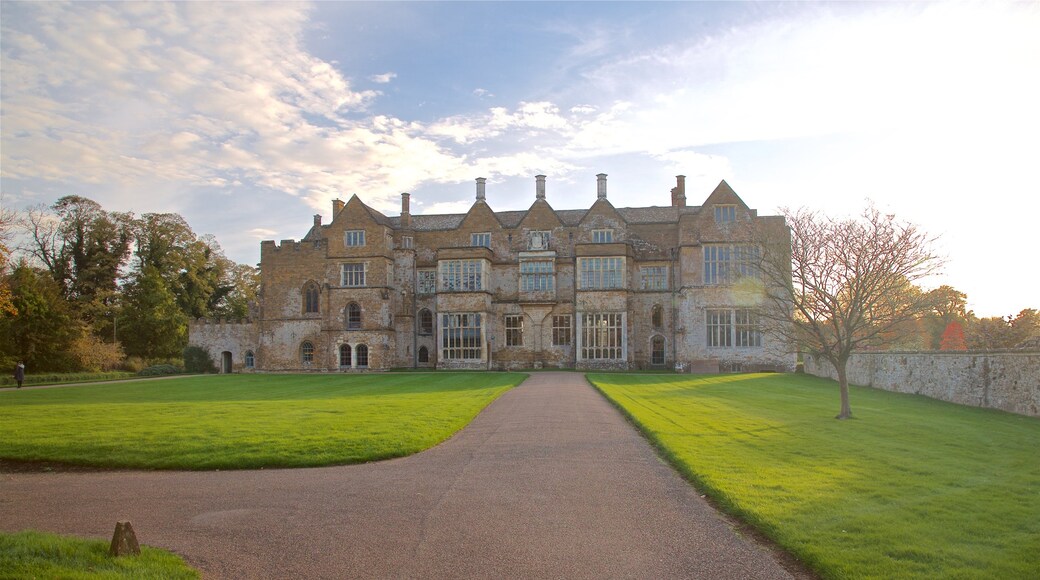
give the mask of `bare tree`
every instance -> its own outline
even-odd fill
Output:
[[[797,211],[782,210],[791,232],[790,242],[777,243],[778,236],[761,236],[759,242],[762,247],[761,267],[767,303],[760,316],[777,322],[776,331],[808,353],[826,360],[835,367],[840,388],[841,406],[837,419],[851,418],[846,365],[854,350],[880,345],[899,326],[934,307],[932,294],[919,290],[915,283],[940,271],[944,261],[930,249],[934,240],[913,224],[901,222],[869,206],[859,218],[835,219],[802,209]]]

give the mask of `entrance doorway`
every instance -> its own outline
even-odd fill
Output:
[[[228,351],[224,351],[221,355],[221,364],[220,373],[232,373],[232,353]]]

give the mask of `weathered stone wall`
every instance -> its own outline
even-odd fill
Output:
[[[1030,416],[1040,416],[1040,352],[879,352],[854,354],[847,365],[848,381],[856,385],[868,386],[896,392],[911,393],[960,404],[997,409]],[[836,379],[836,371],[826,360],[806,355],[805,360],[805,371],[816,376]]]
[[[199,319],[189,324],[189,345],[201,347],[207,351],[220,372],[225,372],[229,369],[223,368],[224,353],[230,353],[231,359],[231,371],[236,372],[253,369],[246,368],[246,354],[251,352],[255,356],[257,352],[258,340],[257,326],[253,321],[247,320],[234,321]]]
[[[494,212],[485,200],[483,180],[478,180],[477,197],[467,214],[410,216],[408,194],[402,196],[402,215],[390,218],[364,204],[355,196],[345,203],[334,199],[331,223],[323,225],[320,214],[302,240],[264,241],[261,246],[261,285],[259,313],[251,337],[258,370],[295,371],[341,371],[355,368],[338,364],[343,345],[368,347],[368,370],[418,366],[441,368],[492,368],[568,367],[597,368],[674,368],[679,362],[688,370],[789,370],[795,363],[789,347],[767,333],[761,347],[706,347],[705,308],[745,307],[739,287],[706,285],[703,279],[703,243],[737,243],[747,238],[748,225],[776,222],[783,230],[783,217],[760,218],[723,181],[700,207],[686,206],[684,178],[679,176],[670,207],[615,208],[606,198],[606,175],[599,175],[595,201],[587,210],[554,210],[545,199],[544,177],[538,178],[534,203],[525,211]],[[578,361],[582,313],[625,313],[624,358],[607,361]],[[440,314],[454,312],[481,313],[485,348],[479,361],[441,361]],[[485,285],[481,291],[416,295],[417,272],[436,271],[440,260],[481,259]],[[625,260],[624,289],[580,290],[577,263],[581,257],[617,257]],[[519,265],[526,260],[553,261],[553,289],[522,290]],[[667,273],[667,289],[641,288],[640,267],[664,267]],[[506,345],[505,316],[523,315],[523,344]],[[571,344],[553,345],[553,316],[568,316],[571,323]],[[364,265],[365,281],[361,287],[347,286],[341,278],[343,265]],[[738,210],[731,223],[717,225],[713,205],[725,205]],[[317,288],[319,312],[305,312],[305,288]],[[346,313],[353,304],[361,308],[360,328],[348,328]],[[421,332],[418,314],[427,308],[434,318],[432,332]],[[664,364],[654,364],[652,357],[654,341],[664,344]],[[490,247],[472,246],[471,234],[489,234]],[[304,343],[313,346],[313,361],[302,361]],[[612,240],[594,239],[594,230],[610,230]],[[566,191],[563,198],[578,199],[581,192]],[[548,241],[532,232],[550,232]],[[205,339],[216,348],[216,339]],[[651,315],[659,307],[661,317]],[[428,360],[420,363],[420,351]]]

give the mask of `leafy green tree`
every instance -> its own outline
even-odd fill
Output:
[[[232,263],[225,270],[223,286],[229,290],[216,305],[213,312],[215,316],[231,319],[242,319],[250,317],[250,306],[256,302],[259,291],[260,280],[259,269],[250,265]]]
[[[25,223],[30,240],[30,251],[46,268],[57,283],[77,314],[99,335],[112,337],[111,327],[121,270],[129,257],[132,238],[132,218],[130,214],[105,211],[99,204],[85,197],[72,195],[63,197],[49,207],[37,207],[29,210]]]
[[[6,277],[6,283],[10,290],[14,313],[6,312],[0,315],[0,353],[5,367],[19,359],[24,361],[31,372],[48,371],[77,371],[77,361],[70,355],[72,342],[79,336],[80,326],[59,286],[47,272],[36,270],[23,260]]]
[[[124,290],[124,306],[119,321],[119,337],[127,355],[138,356],[146,359],[178,357],[187,342],[187,327],[188,319],[178,304],[177,298],[166,280],[157,268],[149,265],[133,275]]]

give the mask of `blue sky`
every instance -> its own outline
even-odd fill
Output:
[[[488,177],[488,202],[497,210],[526,209],[534,199],[534,174],[547,174],[548,201],[559,209],[588,207],[595,198],[595,174],[608,173],[610,200],[617,206],[666,205],[676,174],[685,174],[689,203],[698,205],[723,178],[759,213],[806,206],[838,216],[859,213],[868,201],[939,236],[936,247],[949,258],[945,274],[931,284],[948,283],[969,294],[969,304],[980,316],[1005,315],[1040,305],[1040,277],[1032,258],[1040,190],[1040,3],[474,3],[3,3],[1,20],[2,205],[19,209],[74,193],[92,198],[109,210],[182,213],[198,234],[214,233],[231,259],[258,262],[260,239],[301,238],[317,212],[330,219],[330,199],[358,196],[391,216],[399,211],[400,192],[412,192],[412,213],[464,212],[472,203],[475,177]]]

